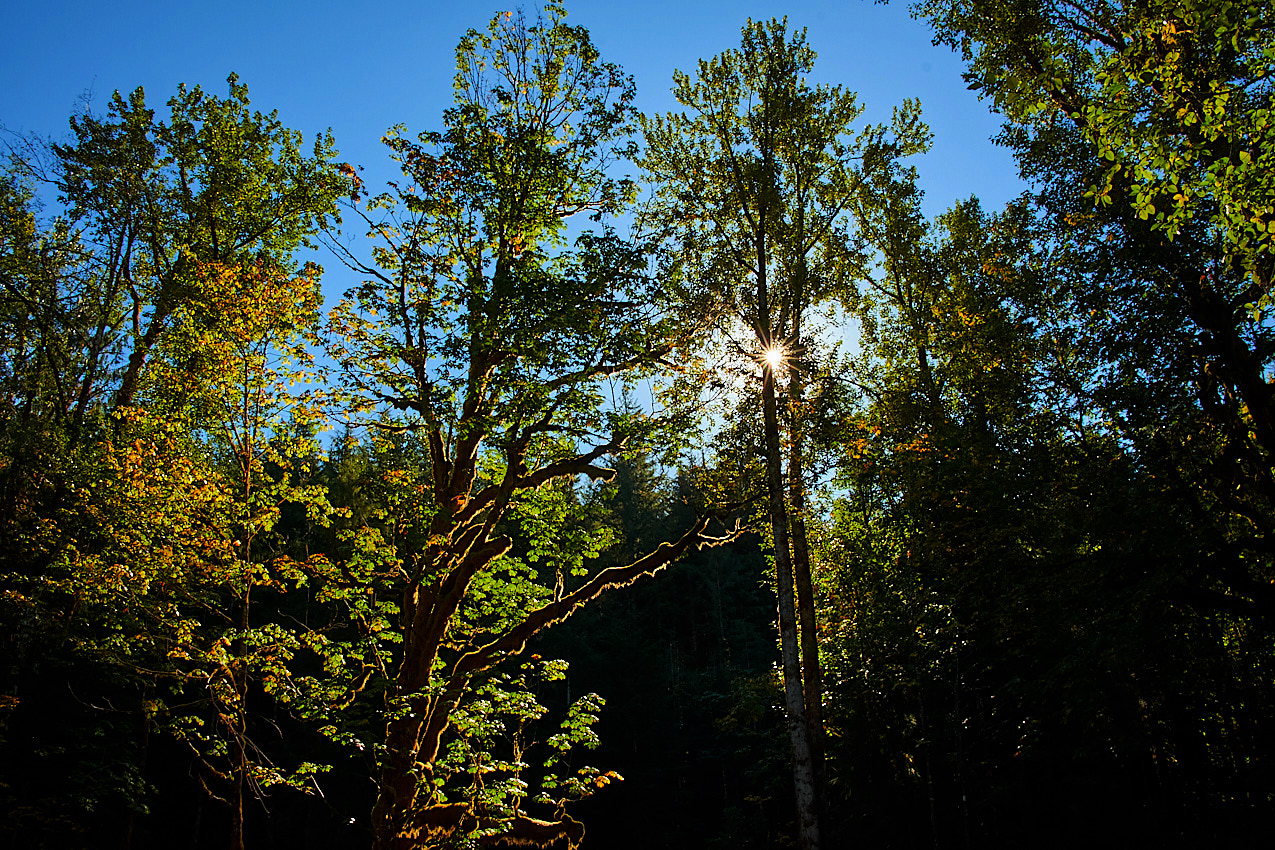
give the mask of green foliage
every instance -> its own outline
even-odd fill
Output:
[[[1088,192],[1096,202],[1127,204],[1133,213],[1172,241],[1185,229],[1207,231],[1218,243],[1220,259],[1251,275],[1259,296],[1270,292],[1272,262],[1271,205],[1274,194],[1269,160],[1275,53],[1268,3],[1196,0],[1184,3],[1085,3],[1064,8],[1062,4],[1001,4],[926,2],[915,4],[916,13],[933,21],[938,38],[961,49],[969,65],[968,79],[1014,122],[1043,129],[1060,119],[1072,122],[1104,166]]]
[[[674,239],[681,272],[674,295],[698,312],[741,321],[756,334],[758,347],[732,353],[749,357],[776,339],[798,352],[811,340],[791,337],[808,307],[838,298],[863,271],[865,257],[848,214],[871,205],[878,171],[891,168],[897,158],[925,150],[929,136],[914,101],[896,109],[893,124],[854,128],[863,110],[855,94],[839,86],[809,85],[804,76],[812,70],[816,53],[807,45],[804,30],[788,33],[786,20],[746,24],[740,48],[699,63],[696,78],[676,71],[673,92],[686,111],[642,119],[646,145],[640,162],[657,191],[644,215],[649,227]]]
[[[990,217],[969,201],[941,216],[933,228],[908,208],[881,221],[893,254],[858,303],[870,319],[857,372],[866,405],[844,431],[841,493],[828,526],[817,535],[832,634],[824,646],[834,690],[830,716],[845,782],[869,795],[856,805],[850,829],[886,840],[901,809],[917,812],[899,845],[940,841],[956,830],[995,846],[1013,844],[1023,823],[993,814],[1008,809],[1051,822],[1063,841],[1085,840],[1089,827],[1069,817],[1073,807],[1125,806],[1130,812],[1101,818],[1113,835],[1134,835],[1147,824],[1137,812],[1151,805],[1135,793],[1116,795],[1114,775],[1140,789],[1142,748],[1155,734],[1129,714],[1133,703],[1150,700],[1166,684],[1140,666],[1173,616],[1166,598],[1177,579],[1170,570],[1148,570],[1144,558],[1164,564],[1183,539],[1169,507],[1101,422],[1086,426],[1087,401],[1074,398],[1073,370],[1061,370],[1057,314],[1031,219],[1020,205]],[[1104,804],[1088,796],[1095,787],[1107,788]],[[897,196],[906,205],[911,194],[902,184]]]
[[[1159,4],[1084,8],[1076,18],[1014,5],[983,17],[977,4],[926,7],[942,38],[964,45],[973,79],[1004,109],[1009,120],[1004,140],[1015,148],[1026,175],[1039,184],[1039,215],[1067,237],[1050,241],[1050,268],[1059,280],[1057,294],[1079,319],[1058,333],[1091,371],[1075,376],[1073,395],[1093,405],[1096,417],[1130,443],[1160,481],[1176,483],[1180,499],[1197,505],[1196,521],[1211,526],[1193,557],[1201,573],[1194,600],[1248,617],[1269,618],[1271,563],[1264,550],[1274,518],[1267,472],[1275,445],[1275,410],[1268,380],[1274,350],[1265,306],[1270,286],[1270,241],[1260,233],[1270,170],[1248,170],[1270,129],[1269,9],[1261,4],[1201,3],[1169,8]],[[1083,199],[1080,186],[1097,187]],[[1093,194],[1114,202],[1094,204]]]
[[[127,254],[115,258],[127,264],[132,286],[154,298],[161,281],[185,254],[187,260],[228,263],[255,256],[280,261],[290,261],[293,249],[334,218],[333,201],[343,188],[343,180],[331,161],[334,151],[331,136],[317,137],[310,157],[301,152],[302,135],[283,126],[275,113],[249,112],[248,89],[232,74],[228,79],[228,97],[222,98],[182,85],[168,103],[169,119],[157,121],[140,88],[127,97],[115,92],[105,118],[86,113],[72,118],[73,143],[54,147],[61,166],[59,185],[74,220],[85,222],[108,247]],[[112,238],[126,240],[124,245],[112,245]]]
[[[694,325],[671,318],[647,269],[646,247],[621,238],[605,219],[626,211],[636,195],[632,180],[612,176],[618,160],[632,156],[633,84],[616,66],[603,62],[584,29],[565,24],[563,7],[550,4],[535,21],[513,12],[497,16],[484,32],[470,31],[457,46],[456,104],[443,114],[443,129],[410,137],[398,126],[384,138],[404,178],[355,208],[374,243],[369,261],[339,242],[332,247],[366,282],[349,290],[330,316],[330,353],[340,367],[344,404],[385,435],[404,434],[423,448],[428,457],[387,468],[381,477],[387,488],[374,521],[398,566],[377,590],[398,604],[401,644],[384,653],[383,689],[390,717],[378,755],[380,796],[373,819],[378,847],[461,810],[478,825],[437,828],[495,834],[519,827],[520,758],[490,750],[508,719],[533,716],[525,686],[498,673],[531,639],[604,591],[661,568],[703,536],[706,519],[675,545],[606,571],[595,563],[610,534],[579,511],[579,478],[604,482],[615,474],[597,461],[648,445],[673,446],[688,417],[681,409],[653,417],[610,405],[665,368],[664,359]],[[602,785],[606,775],[588,771],[554,781],[555,821],[565,825],[561,804]],[[568,223],[585,215],[601,226],[568,239]],[[587,707],[580,705],[567,721],[582,724]]]
[[[330,162],[331,139],[319,139],[311,158],[275,116],[248,112],[247,90],[232,77],[227,100],[182,88],[170,102],[170,119],[158,122],[138,90],[127,100],[117,94],[105,119],[87,113],[72,119],[73,141],[51,150],[66,217],[40,223],[23,182],[32,162],[23,162],[4,182],[4,336],[15,366],[0,425],[5,446],[4,586],[6,623],[42,623],[40,652],[10,646],[15,724],[38,742],[47,736],[18,686],[48,664],[82,670],[92,714],[116,720],[98,721],[123,754],[118,770],[137,771],[153,727],[187,743],[205,767],[209,792],[241,798],[244,786],[306,785],[320,767],[303,759],[296,770],[277,768],[249,725],[248,695],[282,705],[301,698],[293,667],[302,645],[296,629],[248,613],[251,593],[280,594],[306,580],[307,559],[280,558],[285,543],[274,532],[286,507],[299,507],[312,523],[323,523],[330,510],[323,494],[302,479],[315,443],[305,433],[307,416],[286,387],[303,376],[305,331],[317,317],[318,267],[295,272],[291,254],[315,228],[334,220],[334,197],[343,182]],[[132,806],[140,810],[144,794],[139,780]]]
[[[1094,840],[1086,823],[1103,822],[1102,839],[1183,842],[1247,836],[1255,821],[1239,786],[1214,774],[1208,803],[1192,777],[1239,740],[1209,732],[1211,756],[1189,744],[1214,723],[1200,710],[1250,674],[1227,672],[1225,684],[1194,665],[1222,651],[1211,626],[1260,631],[1267,499],[1257,468],[1266,462],[1265,395],[1255,387],[1271,350],[1254,301],[1257,260],[1230,252],[1206,200],[1188,208],[1176,225],[1139,212],[1135,199],[1167,174],[1114,170],[1102,147],[1124,133],[1117,166],[1134,136],[1175,145],[1185,137],[1155,123],[1155,105],[1112,104],[1093,74],[1103,62],[1111,74],[1130,59],[1103,40],[1136,14],[1112,6],[926,5],[941,37],[966,51],[971,79],[1010,119],[1003,136],[1040,192],[991,217],[964,203],[931,225],[923,220],[907,175],[892,176],[891,204],[869,221],[886,254],[876,278],[859,291],[866,349],[856,368],[865,407],[844,432],[843,498],[823,554],[839,567],[829,617],[843,629],[828,651],[840,681],[833,718],[857,748],[843,751],[855,787],[875,787],[918,813],[900,844],[928,843],[961,833],[990,846],[1015,846],[1045,823],[1061,844]],[[1231,702],[1222,710],[1243,736],[1267,736],[1260,714]],[[877,818],[866,800],[854,827],[870,835],[892,835],[897,819]],[[1192,751],[1193,770],[1149,772],[1147,765]],[[1083,191],[1110,178],[1114,202],[1097,205]],[[1262,666],[1266,652],[1254,642],[1242,663]],[[1240,541],[1228,509],[1257,537]],[[1230,496],[1213,501],[1224,465]],[[1228,559],[1249,545],[1243,568]]]
[[[845,88],[807,83],[816,54],[788,22],[746,23],[740,46],[673,78],[681,112],[639,119],[632,83],[553,2],[535,19],[509,11],[459,41],[454,103],[436,131],[384,136],[403,177],[372,196],[323,134],[308,148],[231,75],[225,98],[183,87],[157,112],[139,90],[74,117],[64,145],[16,141],[0,182],[0,810],[0,841],[23,847],[218,845],[280,840],[449,846],[578,841],[582,811],[608,846],[780,846],[794,830],[783,717],[800,705],[824,711],[830,801],[825,839],[885,847],[1122,844],[1197,846],[1250,839],[1275,799],[1270,761],[1275,499],[1275,332],[1269,315],[1274,227],[1271,6],[1245,0],[1049,3],[925,0],[914,7],[968,62],[967,79],[1007,118],[1004,134],[1034,192],[994,212],[970,198],[929,222],[907,156],[929,145],[917,104],[905,101],[888,125],[860,127],[861,105]],[[603,596],[720,539],[707,535],[711,513],[752,514],[765,480],[771,534],[699,553],[623,598]],[[318,268],[296,252],[322,240],[361,279],[324,318]],[[815,587],[800,618],[819,643],[794,652],[792,591],[806,539]],[[610,222],[634,211],[639,185],[619,172],[636,157],[651,184],[636,236],[623,237]],[[730,411],[709,442],[711,463],[687,466],[695,425],[711,409]],[[335,232],[339,196],[372,242],[366,256]],[[857,351],[829,352],[831,331],[847,316],[859,326]],[[781,669],[771,628],[776,600],[783,604]],[[38,203],[40,179],[61,193],[51,212]],[[326,437],[335,409],[348,430]],[[814,481],[827,500],[806,505]]]
[[[0,377],[4,388],[2,413],[9,454],[16,462],[28,440],[37,441],[52,427],[83,423],[87,402],[77,397],[87,364],[109,347],[109,341],[93,325],[105,318],[93,312],[102,282],[92,271],[89,251],[68,222],[60,218],[45,227],[39,219],[30,176],[15,167],[0,174],[0,364]]]
[[[122,361],[114,402],[117,407],[133,403],[144,362],[180,307],[202,301],[201,283],[209,279],[204,264],[243,269],[254,261],[285,269],[295,251],[315,230],[335,221],[335,201],[347,184],[331,159],[335,152],[330,135],[316,138],[311,157],[301,153],[301,135],[284,127],[274,113],[249,112],[248,90],[232,74],[226,99],[182,87],[169,102],[169,119],[157,120],[139,88],[127,98],[115,92],[105,118],[86,113],[72,118],[73,143],[53,146],[58,163],[57,183],[72,222],[83,226],[94,242],[94,269],[101,282],[93,308],[97,320],[98,360],[109,337]],[[86,380],[115,365],[94,360]]]

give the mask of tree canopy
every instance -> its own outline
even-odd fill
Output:
[[[1272,617],[1275,613],[1275,341],[1271,334],[1273,24],[1270,4],[1223,0],[1165,3],[926,0],[912,7],[966,62],[966,80],[998,114],[1029,191],[998,210],[970,196],[929,217],[912,156],[931,144],[918,102],[871,126],[847,87],[812,83],[815,38],[783,21],[744,22],[739,45],[671,77],[679,112],[638,115],[633,82],[555,2],[538,12],[502,12],[458,41],[453,103],[428,130],[391,127],[382,138],[397,176],[375,187],[324,132],[309,141],[253,104],[233,73],[224,96],[181,85],[161,110],[140,89],[74,114],[60,143],[9,137],[0,206],[0,841],[17,848],[281,847],[787,847],[1256,846],[1275,798]],[[324,280],[345,290],[325,307]]]

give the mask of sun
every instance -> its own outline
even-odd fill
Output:
[[[773,345],[762,352],[762,360],[772,371],[778,369],[784,364],[787,353],[782,345]]]

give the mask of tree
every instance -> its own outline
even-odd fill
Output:
[[[61,218],[46,227],[40,222],[30,174],[13,167],[0,176],[0,292],[0,343],[3,347],[5,399],[3,421],[12,452],[19,455],[24,431],[54,426],[74,431],[82,423],[92,395],[85,399],[80,384],[85,366],[78,352],[87,350],[90,362],[108,342],[94,325],[95,315],[84,316],[86,306],[100,300],[95,291],[98,281],[89,268],[90,252],[70,224]]]
[[[967,202],[930,225],[912,201],[873,223],[890,237],[883,271],[866,291],[864,342],[875,365],[855,375],[865,391],[865,415],[846,436],[846,501],[830,558],[842,565],[839,651],[830,652],[843,683],[862,682],[837,695],[836,718],[893,756],[910,749],[908,767],[852,763],[914,797],[920,842],[958,834],[1014,844],[1013,831],[1057,818],[1056,839],[1072,844],[1087,837],[1071,813],[1109,804],[1102,841],[1121,831],[1140,840],[1167,828],[1184,845],[1252,832],[1254,814],[1239,788],[1266,787],[1262,770],[1236,766],[1225,780],[1206,765],[1228,759],[1241,740],[1267,740],[1262,713],[1220,693],[1251,693],[1266,674],[1260,592],[1240,591],[1268,573],[1259,542],[1267,510],[1259,468],[1258,427],[1213,402],[1233,362],[1262,372],[1269,347],[1251,272],[1261,261],[1217,261],[1229,239],[1200,200],[1173,226],[1137,201],[1165,172],[1113,167],[1107,143],[1136,159],[1123,137],[1148,139],[1171,125],[1153,102],[1132,110],[1127,94],[1106,91],[1096,69],[1126,74],[1131,57],[1104,44],[1096,27],[1130,25],[1110,4],[929,4],[944,37],[968,51],[971,83],[990,94],[1009,119],[1003,135],[1038,192],[989,217]],[[1242,528],[1256,530],[1241,574],[1232,560]],[[1225,361],[1207,353],[1227,338],[1243,340],[1254,360],[1231,348]],[[1209,313],[1195,296],[1203,282],[1228,307]],[[1191,767],[1150,772],[1170,751]],[[1187,170],[1180,179],[1214,193],[1207,176]],[[1242,135],[1261,125],[1236,116],[1227,131]],[[1108,125],[1099,139],[1086,119],[1102,113]],[[1221,726],[1198,709],[1225,704]],[[1230,266],[1225,276],[1201,278],[1202,271]],[[886,815],[881,824],[892,836],[899,817]],[[1016,795],[1031,786],[1043,806]],[[916,723],[913,744],[898,728]],[[1244,428],[1249,450],[1232,443]],[[915,192],[899,181],[899,199]],[[1225,674],[1201,674],[1209,663]]]
[[[898,842],[1014,846],[1043,828],[1063,844],[1139,837],[1179,847],[1253,834],[1256,814],[1244,793],[1262,774],[1229,761],[1243,741],[1266,740],[1262,711],[1250,711],[1269,651],[1259,640],[1225,651],[1213,632],[1251,634],[1240,622],[1182,605],[1182,591],[1195,580],[1194,552],[1217,533],[1156,459],[1146,457],[1106,421],[1087,390],[1121,367],[1076,347],[1075,312],[1028,206],[1021,202],[992,217],[967,201],[928,225],[915,214],[893,217],[901,238],[888,241],[896,255],[864,292],[864,358],[853,373],[865,396],[862,411],[848,420],[835,525],[819,535],[830,587],[826,652],[835,683],[829,712],[842,740],[855,740],[838,761],[861,794],[852,815],[862,832]],[[1180,767],[1158,768],[1168,752]],[[1225,778],[1207,765],[1229,763]],[[1163,420],[1164,431],[1187,423]]]
[[[1174,682],[1167,696],[1144,699],[1162,713],[1165,738],[1147,734],[1160,750],[1180,751],[1193,766],[1172,778],[1175,798],[1211,813],[1200,817],[1247,832],[1254,816],[1240,787],[1271,789],[1266,769],[1244,762],[1222,778],[1208,768],[1242,740],[1269,740],[1269,723],[1246,699],[1216,699],[1219,692],[1247,692],[1265,677],[1274,570],[1269,547],[1275,525],[1270,478],[1274,406],[1269,377],[1275,348],[1269,315],[1271,170],[1254,164],[1270,153],[1271,9],[1259,3],[936,3],[917,5],[940,39],[963,52],[969,81],[1007,118],[1002,140],[1014,149],[1024,176],[1032,183],[1058,296],[1076,319],[1068,330],[1075,351],[1098,367],[1071,391],[1099,415],[1087,427],[1112,434],[1150,478],[1151,521],[1131,525],[1145,546],[1116,549],[1154,577],[1152,599],[1171,608],[1162,625],[1193,659],[1228,657],[1226,685],[1207,675]],[[1222,704],[1232,733],[1222,733],[1199,705]],[[1195,781],[1236,788],[1205,801]],[[1158,539],[1142,529],[1164,527]],[[1165,553],[1162,539],[1179,541]]]
[[[183,623],[168,650],[181,679],[170,701],[185,704],[179,711],[155,708],[170,730],[190,745],[211,776],[223,783],[231,815],[230,847],[239,850],[244,846],[244,800],[247,792],[259,797],[272,785],[287,784],[306,789],[317,766],[305,763],[292,775],[276,766],[250,732],[249,690],[258,685],[275,705],[307,704],[307,690],[324,690],[294,673],[293,657],[314,643],[312,631],[253,614],[254,597],[286,593],[327,572],[327,558],[286,556],[276,531],[286,505],[300,506],[310,520],[327,525],[332,509],[321,487],[307,481],[302,468],[318,449],[308,429],[321,414],[291,392],[292,385],[306,380],[314,359],[306,347],[316,342],[320,268],[309,263],[294,276],[262,257],[249,266],[231,269],[208,263],[199,270],[200,302],[176,309],[141,390],[149,409],[185,425],[205,463],[209,476],[224,492],[223,506],[213,516],[222,556],[205,559],[202,580],[215,595],[198,625]]]
[[[123,362],[88,363],[83,391],[92,394],[97,376],[115,369],[113,407],[125,407],[134,402],[144,363],[181,305],[198,300],[201,262],[232,266],[253,259],[290,263],[293,251],[334,217],[336,200],[348,183],[332,161],[334,143],[329,135],[316,137],[311,157],[302,153],[302,135],[283,126],[275,113],[249,112],[248,89],[231,74],[227,99],[183,86],[169,102],[169,119],[157,121],[140,88],[126,98],[116,91],[105,118],[87,112],[71,119],[74,142],[53,147],[57,160],[54,179],[66,203],[71,221],[81,227],[94,246],[95,273],[102,282],[96,335],[112,338]]]
[[[377,531],[385,562],[374,590],[398,609],[386,685],[388,720],[380,751],[379,796],[374,812],[375,847],[404,847],[465,834],[489,843],[505,835],[537,845],[579,840],[580,826],[563,812],[563,804],[608,781],[592,768],[565,778],[549,771],[535,800],[549,804],[550,819],[528,816],[527,766],[517,752],[505,759],[480,754],[501,723],[501,701],[522,687],[499,667],[522,652],[528,640],[604,592],[662,568],[690,549],[708,542],[709,517],[698,518],[680,538],[628,563],[591,572],[588,560],[600,552],[608,535],[569,526],[575,479],[610,480],[600,459],[662,441],[676,422],[607,407],[604,393],[655,372],[686,330],[658,312],[662,294],[645,273],[646,253],[607,228],[583,231],[567,248],[566,221],[583,213],[599,219],[622,211],[633,200],[634,184],[608,175],[614,159],[631,154],[632,84],[616,66],[601,61],[585,30],[566,25],[561,5],[550,5],[536,22],[508,12],[463,38],[457,50],[456,105],[444,113],[445,131],[422,133],[414,142],[394,128],[386,140],[406,179],[358,210],[378,241],[371,264],[337,244],[333,247],[369,280],[351,291],[332,316],[340,337],[333,350],[352,398],[387,413],[374,427],[416,434],[429,449],[425,466],[398,471],[400,506]]]
[[[116,92],[106,117],[86,113],[72,117],[73,142],[52,147],[50,166],[38,144],[15,152],[15,169],[4,179],[4,344],[14,360],[9,382],[22,380],[4,422],[15,462],[5,470],[8,509],[27,499],[20,491],[38,466],[24,458],[35,432],[72,447],[99,432],[85,433],[90,425],[100,429],[108,414],[135,403],[146,360],[168,330],[173,313],[201,303],[201,262],[231,268],[261,260],[287,269],[294,248],[335,214],[335,198],[347,184],[332,162],[332,138],[317,137],[313,156],[303,155],[300,135],[284,127],[275,115],[249,111],[248,90],[232,76],[226,99],[182,87],[169,102],[170,118],[158,121],[139,88],[126,99]],[[37,219],[28,183],[38,178],[51,182],[60,191],[66,212],[44,228]]]
[[[1057,120],[1072,125],[1101,162],[1100,179],[1090,187],[1090,195],[1103,204],[1124,203],[1155,232],[1172,240],[1180,233],[1210,233],[1219,261],[1255,287],[1249,301],[1270,293],[1274,242],[1270,149],[1275,88],[1271,81],[1272,50],[1271,11],[1266,3],[1223,0],[1137,3],[1111,2],[1008,4],[993,9],[980,3],[916,3],[915,12],[931,20],[940,39],[961,50],[970,67],[967,77],[1013,122],[1040,129]]]
[[[1119,355],[1120,364],[1096,392],[1108,417],[1150,458],[1164,458],[1209,493],[1200,508],[1222,519],[1221,541],[1198,554],[1206,579],[1194,594],[1196,602],[1267,620],[1272,609],[1268,544],[1272,530],[1271,456],[1275,449],[1275,393],[1267,379],[1274,350],[1268,316],[1271,262],[1269,153],[1271,126],[1271,11],[1265,3],[1160,3],[1000,4],[934,2],[915,7],[934,24],[937,38],[961,50],[969,66],[966,78],[1007,117],[1004,141],[1014,148],[1025,176],[1039,184],[1040,211],[1068,238],[1059,242],[1087,344]],[[1162,431],[1154,423],[1167,421],[1181,425]]]
[[[804,32],[788,35],[786,22],[746,23],[741,48],[700,63],[697,80],[679,72],[674,77],[674,95],[690,110],[644,121],[647,149],[641,162],[657,189],[649,217],[654,229],[677,240],[681,261],[694,270],[688,276],[708,283],[685,294],[698,310],[748,327],[754,340],[743,351],[760,365],[768,511],[777,578],[783,672],[793,751],[801,846],[813,848],[819,844],[817,785],[821,741],[819,664],[805,524],[804,423],[808,416],[802,374],[812,361],[818,338],[804,322],[812,308],[841,294],[860,263],[847,215],[856,203],[866,204],[873,173],[896,157],[923,149],[927,136],[914,103],[897,110],[893,133],[884,127],[868,128],[851,141],[852,126],[862,112],[853,94],[838,87],[808,86],[803,75],[812,70],[815,53],[806,45]],[[782,452],[778,381],[787,376],[787,473]],[[793,601],[794,589],[800,605],[800,624]]]
[[[247,91],[232,75],[226,100],[184,87],[170,100],[167,120],[156,120],[139,88],[127,100],[117,93],[105,118],[87,112],[72,118],[73,142],[52,147],[50,170],[40,171],[36,145],[22,147],[12,177],[6,177],[2,251],[4,345],[13,355],[3,413],[5,519],[3,523],[5,618],[15,634],[9,686],[15,696],[41,665],[64,665],[90,671],[79,683],[90,703],[113,704],[142,731],[133,756],[143,762],[149,730],[156,724],[193,743],[211,766],[219,747],[242,745],[248,668],[286,680],[293,634],[247,626],[247,587],[272,580],[253,542],[277,520],[277,501],[315,495],[294,487],[263,487],[263,452],[279,430],[278,409],[292,406],[276,384],[290,377],[269,360],[317,314],[318,268],[296,272],[293,252],[319,224],[332,220],[345,180],[331,162],[331,137],[319,137],[312,157],[301,152],[301,135],[283,127],[276,116],[250,112]],[[235,823],[242,825],[242,788],[255,777],[267,783],[285,778],[263,760],[241,750],[233,773]],[[51,180],[61,193],[66,213],[43,225],[22,180]],[[14,702],[14,720],[36,731],[41,703]],[[209,736],[194,730],[208,705],[220,705]],[[235,625],[219,623],[230,597],[241,603]],[[242,475],[219,463],[232,442]],[[169,714],[159,693],[171,687],[177,709]],[[145,805],[140,791],[128,801],[134,810]],[[28,738],[39,747],[41,729]]]

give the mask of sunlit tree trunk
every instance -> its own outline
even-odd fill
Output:
[[[783,680],[791,746],[798,821],[799,847],[803,850],[816,850],[819,846],[818,797],[801,669],[793,571],[789,535],[789,521],[782,469],[782,455],[776,386],[776,364],[763,359],[763,424],[766,449],[766,479],[775,564]],[[777,345],[772,331],[767,285],[767,240],[764,226],[757,234],[757,286],[758,329],[763,331],[762,345],[765,350]]]
[[[804,386],[797,364],[791,363],[789,369],[789,391],[790,433],[787,475],[793,569],[797,599],[798,624],[801,654],[801,670],[808,737],[821,815],[824,802],[824,778],[822,695],[822,675],[819,655],[818,626],[810,564],[809,546],[805,521],[806,503],[802,424],[803,420]],[[799,299],[794,314],[793,339],[801,340],[801,307]]]
[[[767,450],[766,461],[770,519],[774,548],[784,689],[792,753],[796,798],[799,822],[799,846],[804,850],[816,850],[819,845],[817,794],[801,670],[792,562],[788,534],[788,522],[781,468],[781,453],[773,371],[767,366],[763,386],[764,427]]]

